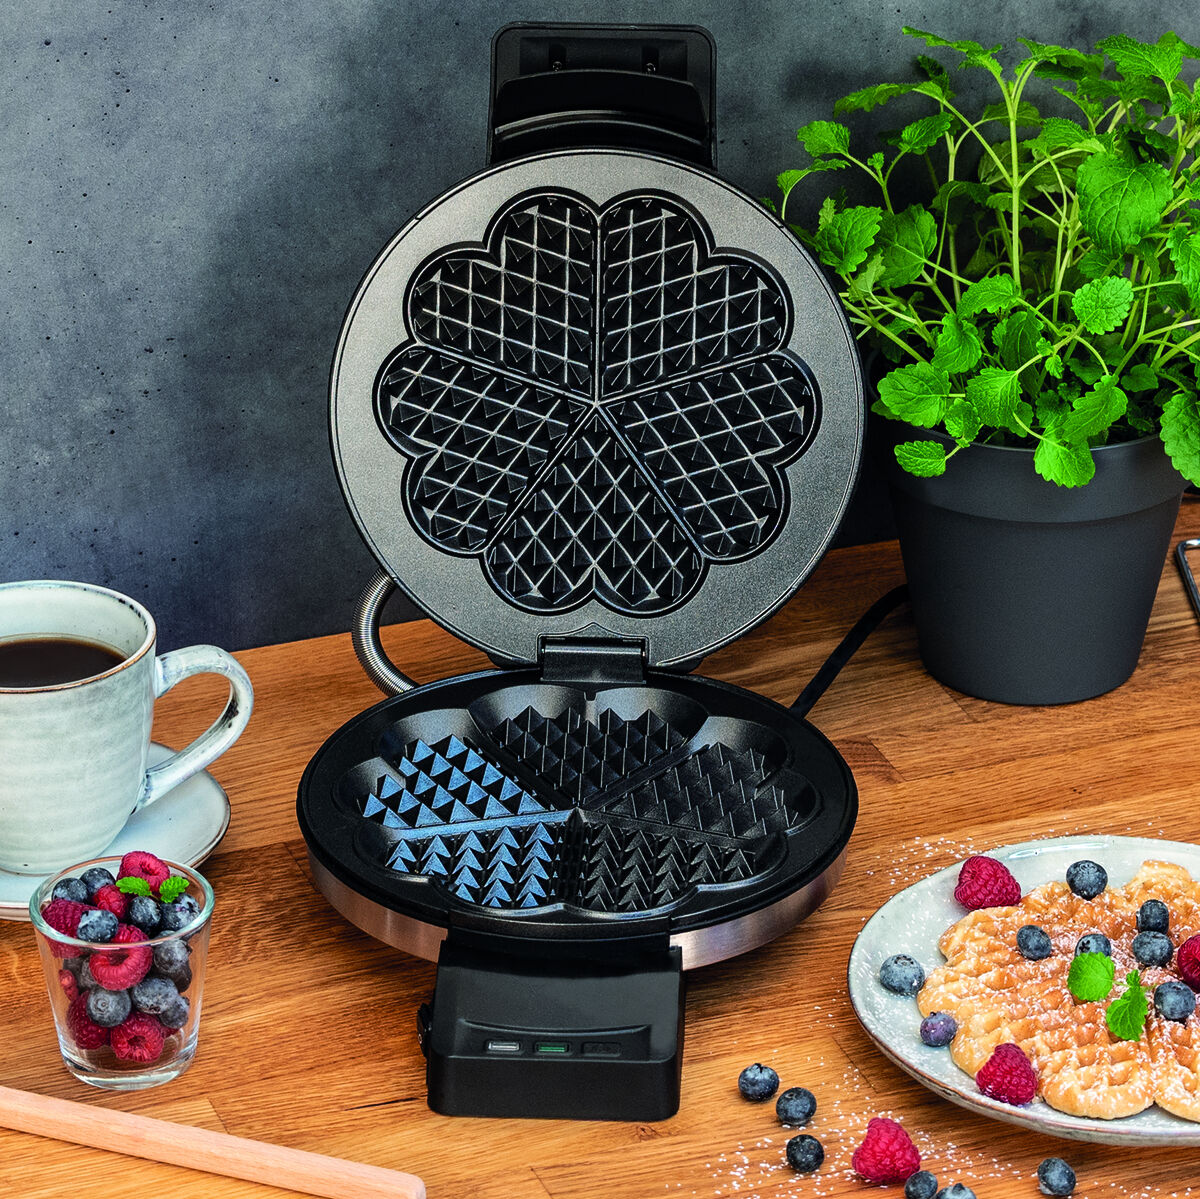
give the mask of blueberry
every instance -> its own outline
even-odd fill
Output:
[[[1144,931],[1136,934],[1131,945],[1134,956],[1140,965],[1150,967],[1155,966],[1159,967],[1166,966],[1173,956],[1174,948],[1170,940],[1165,934],[1155,931]]]
[[[1075,954],[1090,953],[1098,953],[1112,957],[1112,948],[1110,940],[1103,934],[1095,932],[1084,935],[1078,940],[1075,949]]]
[[[1183,1022],[1194,1012],[1196,1004],[1196,995],[1186,983],[1173,980],[1161,984],[1154,990],[1154,1004],[1156,1009],[1163,1018],[1174,1021]]]
[[[176,984],[168,978],[152,975],[148,975],[130,988],[130,994],[133,1005],[140,1011],[156,1015],[172,1007],[180,998]]]
[[[1072,1168],[1062,1158],[1050,1157],[1041,1162],[1037,1170],[1039,1190],[1044,1194],[1052,1196],[1069,1196],[1076,1186],[1076,1177]]]
[[[802,1087],[792,1087],[781,1093],[776,1102],[776,1114],[781,1124],[787,1126],[798,1127],[806,1125],[816,1111],[816,1099],[811,1091]]]
[[[117,916],[112,912],[101,909],[87,910],[81,915],[78,923],[76,935],[79,939],[100,943],[110,942],[116,934],[119,924]]]
[[[940,1048],[946,1046],[953,1040],[958,1028],[957,1023],[953,1015],[945,1012],[934,1012],[924,1018],[921,1022],[919,1029],[919,1035],[922,1042],[927,1046]]]
[[[67,899],[75,902],[86,903],[90,899],[86,884],[78,877],[67,877],[58,881],[53,888],[51,894],[52,899]]]
[[[786,1147],[786,1160],[795,1171],[807,1173],[817,1170],[824,1161],[824,1150],[820,1141],[808,1134],[802,1134],[788,1140]]]
[[[99,984],[92,972],[90,965],[90,955],[80,959],[80,963],[77,981],[81,990],[90,990],[99,987]]]
[[[977,1199],[975,1192],[963,1184],[959,1183],[955,1183],[938,1191],[935,1199]]]
[[[70,957],[62,959],[62,967],[70,972],[77,982],[79,981],[81,969],[86,961],[86,957],[79,956],[75,957]]]
[[[1152,899],[1144,902],[1140,907],[1137,914],[1136,923],[1138,931],[1157,932],[1165,934],[1169,932],[1169,911],[1165,903],[1159,900]]]
[[[1041,960],[1051,955],[1053,948],[1049,935],[1041,928],[1035,925],[1024,925],[1018,931],[1016,937],[1016,945],[1019,953],[1028,960]]]
[[[99,889],[103,886],[113,884],[115,880],[111,872],[102,867],[93,867],[83,872],[80,879],[87,889],[87,901],[91,902]]]
[[[920,964],[907,954],[896,954],[887,958],[882,964],[879,971],[879,979],[884,988],[896,994],[908,996],[915,996],[925,981],[925,973]]]
[[[779,1086],[779,1077],[776,1071],[770,1067],[756,1063],[742,1070],[738,1078],[738,1088],[743,1097],[756,1101],[762,1101],[771,1097]]]
[[[98,987],[87,992],[86,1011],[93,1022],[102,1027],[114,1028],[128,1018],[132,1009],[132,1002],[127,991],[110,991]]]
[[[199,914],[201,909],[197,901],[190,896],[185,895],[171,903],[161,905],[161,925],[160,932],[170,932],[177,931],[193,921]]]
[[[919,1170],[906,1179],[904,1191],[905,1199],[934,1199],[938,1189],[936,1178],[930,1171]]]
[[[1097,863],[1086,859],[1075,862],[1066,871],[1066,880],[1072,892],[1081,898],[1090,900],[1098,896],[1107,886],[1107,872]]]
[[[135,895],[130,901],[126,918],[127,922],[136,926],[149,936],[153,936],[159,928],[162,922],[162,905],[153,896]]]
[[[159,1020],[168,1030],[175,1030],[180,1028],[187,1022],[190,1006],[188,999],[180,995],[177,1000],[157,1015]]]

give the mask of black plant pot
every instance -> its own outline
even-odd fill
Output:
[[[1094,697],[1123,684],[1135,670],[1186,480],[1175,471],[1156,436],[1093,450],[1097,474],[1086,487],[1068,489],[1046,482],[1033,471],[1032,450],[975,444],[952,458],[943,476],[921,480],[899,469],[892,453],[894,443],[940,435],[882,421],[875,431],[888,477],[922,658],[928,671],[945,685],[979,698],[1017,704],[1060,704]]]

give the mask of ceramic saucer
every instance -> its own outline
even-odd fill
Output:
[[[192,776],[147,808],[133,815],[111,844],[95,857],[118,856],[135,849],[146,850],[184,865],[195,866],[211,853],[226,832],[230,819],[230,803],[224,790],[211,774],[205,771]],[[0,919],[28,920],[28,899],[46,875],[21,874],[0,870]],[[148,763],[155,766],[173,751],[157,743],[151,743]]]

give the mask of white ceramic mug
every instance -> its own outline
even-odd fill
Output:
[[[21,873],[46,873],[102,853],[134,812],[152,803],[225,752],[243,731],[251,713],[253,694],[249,677],[233,657],[215,646],[192,646],[155,656],[156,628],[149,611],[135,600],[101,586],[69,581],[29,581],[0,584],[0,642],[29,638],[65,638],[98,642],[122,655],[122,661],[90,678],[44,686],[0,686],[0,869]],[[216,673],[229,679],[230,696],[222,714],[199,739],[147,770],[154,700],[183,679],[197,673]]]

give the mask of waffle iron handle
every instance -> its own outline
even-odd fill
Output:
[[[386,571],[379,570],[370,580],[360,595],[351,632],[354,649],[365,672],[374,684],[386,694],[393,695],[407,691],[416,685],[414,681],[398,669],[389,659],[381,644],[379,629],[382,610],[396,589],[396,583]]]

